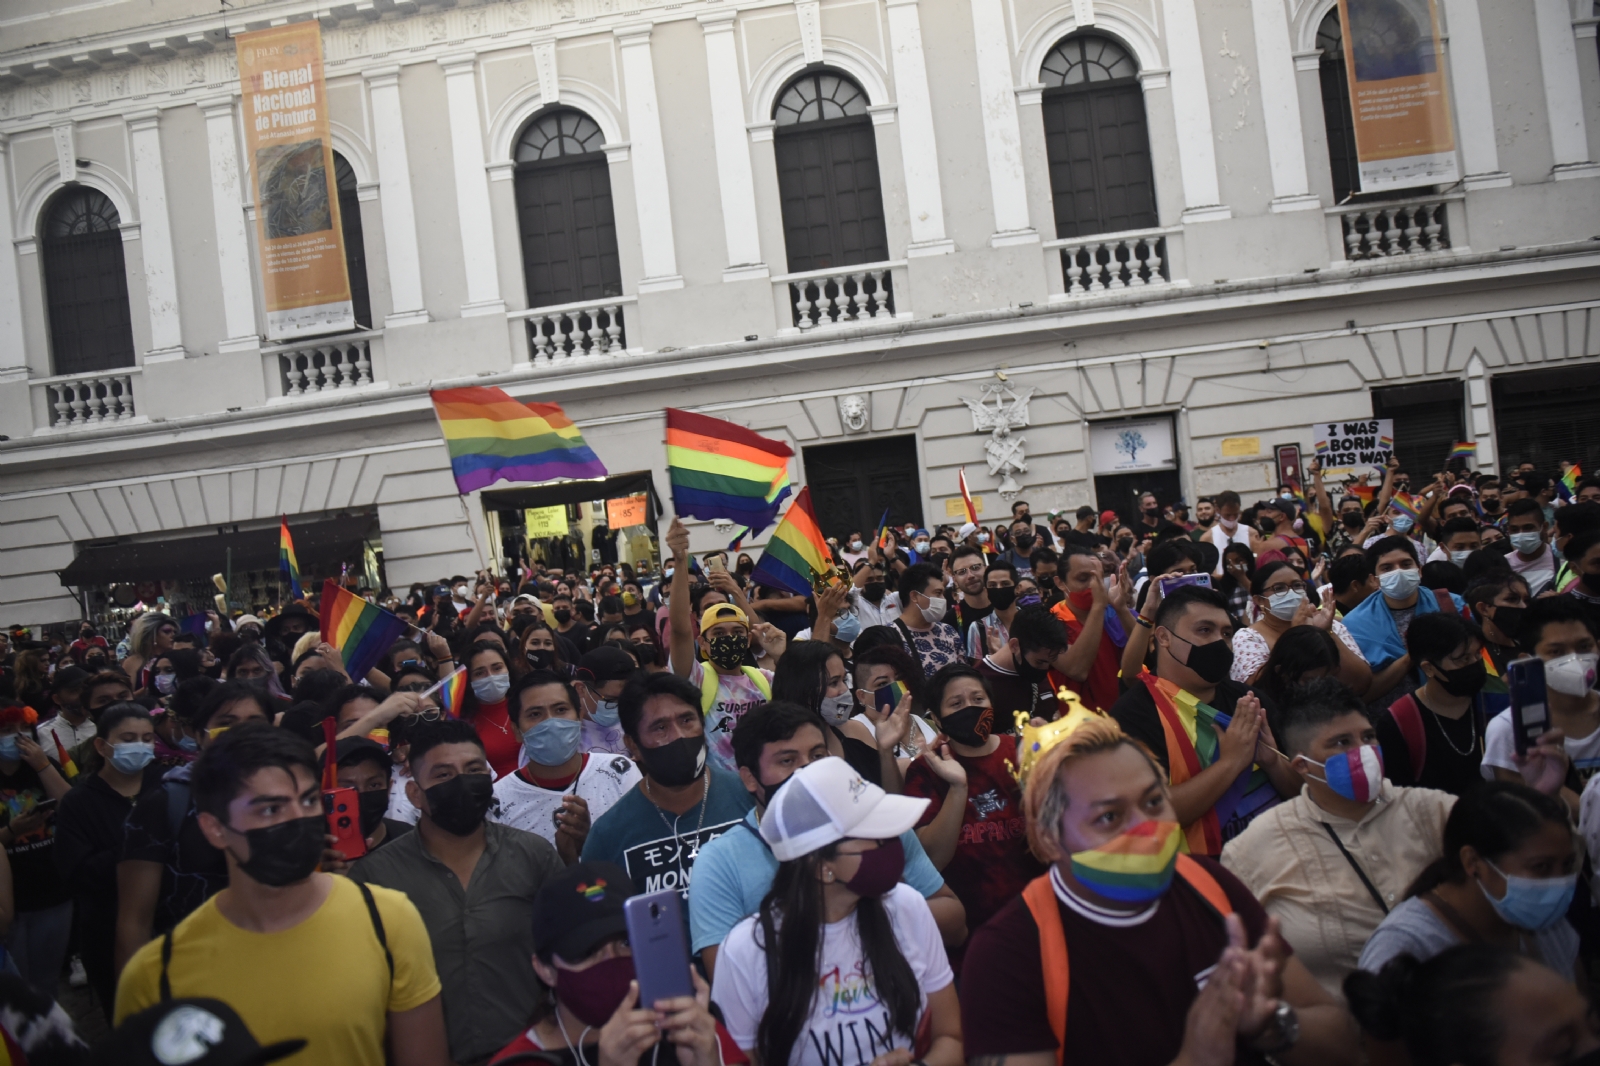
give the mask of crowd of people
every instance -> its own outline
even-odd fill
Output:
[[[260,614],[142,612],[116,644],[89,621],[49,642],[10,633],[0,650],[1,1036],[13,1063],[142,1062],[614,1066],[773,1066],[1046,1066],[1071,1060],[1134,1066],[1352,1063],[1597,1065],[1600,1031],[1586,994],[1600,961],[1600,691],[1600,480],[1446,471],[1417,479],[1391,461],[1377,484],[1285,483],[1269,498],[1141,499],[1132,521],[1088,507],[1040,516],[1019,498],[1005,524],[856,530],[829,543],[832,567],[808,597],[762,583],[754,552],[689,552],[689,530],[672,518],[659,560],[571,570],[538,562],[368,595],[411,627],[360,677],[318,627],[317,596]],[[664,892],[692,959],[692,992],[642,1003],[624,909],[629,898]],[[1514,736],[1507,671],[1526,656],[1542,661],[1549,731]],[[112,1034],[92,1049],[57,1003],[67,983],[84,987]],[[358,832],[331,834],[325,792],[352,792]]]

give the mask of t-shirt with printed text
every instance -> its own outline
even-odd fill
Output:
[[[745,713],[767,702],[767,698],[743,670],[735,674],[719,674],[717,693],[712,705],[704,714],[709,763],[722,770],[736,773],[732,739],[733,730]],[[698,661],[692,667],[687,680],[698,689],[702,688],[708,664]],[[769,685],[773,676],[771,671],[760,670]]]

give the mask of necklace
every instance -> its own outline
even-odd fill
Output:
[[[677,824],[682,815],[675,816],[672,822],[668,822],[665,812],[655,803],[650,786],[650,781],[647,776],[644,780],[645,793],[657,810],[658,815],[673,835],[675,851],[681,850],[681,841]],[[700,833],[703,827],[706,810],[709,804],[709,790],[711,778],[709,765],[705,770],[705,778],[704,789],[701,801],[699,818],[696,826],[694,840],[698,846]]]
[[[1470,706],[1466,715],[1469,727],[1469,737],[1467,746],[1464,751],[1456,746],[1448,731],[1443,725],[1443,718],[1429,706],[1429,712],[1450,749],[1460,756],[1470,756],[1477,750],[1478,744],[1476,726],[1472,718],[1472,712]],[[1423,703],[1419,698],[1418,703]]]

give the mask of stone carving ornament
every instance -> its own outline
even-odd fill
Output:
[[[837,397],[839,412],[842,425],[846,433],[860,433],[867,429],[869,408],[867,397],[862,394],[847,394]]]
[[[972,414],[974,432],[988,432],[990,436],[985,448],[990,474],[1001,479],[998,491],[1002,497],[1009,500],[1022,490],[1013,475],[1028,472],[1024,450],[1026,437],[1012,435],[1012,430],[1029,425],[1028,402],[1037,389],[1031,386],[1018,390],[1007,382],[985,384],[978,400],[962,398]]]

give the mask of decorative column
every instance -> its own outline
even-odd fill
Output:
[[[743,97],[733,30],[737,12],[730,10],[698,16],[704,32],[713,132],[728,265],[723,274],[724,281],[769,277],[769,272],[762,260],[752,164],[743,111]]]
[[[1482,29],[1478,0],[1443,0],[1448,36],[1447,54],[1465,186],[1468,190],[1511,186],[1512,178],[1501,169],[1498,158],[1490,78]]]
[[[424,302],[411,180],[398,88],[399,66],[395,65],[366,72],[373,122],[373,142],[378,170],[378,193],[381,209],[392,304],[392,311],[384,320],[385,329],[423,323],[429,320]]]
[[[1005,20],[1000,0],[971,0],[978,83],[995,226],[990,246],[1035,243],[1040,239],[1030,220],[1021,145],[1021,136]]]
[[[150,324],[151,350],[146,353],[142,362],[151,363],[184,358],[175,271],[175,261],[165,187],[159,130],[159,113],[154,109],[126,115],[133,153],[133,168],[139,207],[144,273]]]
[[[1469,409],[1468,439],[1478,444],[1478,450],[1474,465],[1479,472],[1495,473],[1497,466],[1497,451],[1489,393],[1489,383],[1482,358],[1475,351],[1470,357],[1466,366],[1467,397]]]
[[[14,242],[12,203],[11,170],[8,135],[0,134],[0,367],[25,367],[27,362],[17,252]]]
[[[1251,0],[1261,101],[1263,109],[1273,187],[1272,211],[1281,212],[1321,208],[1320,198],[1310,192],[1298,89],[1288,17],[1282,0]]]
[[[249,258],[250,254],[241,191],[233,96],[229,96],[199,101],[206,123],[210,162],[211,188],[219,275],[222,291],[226,338],[217,345],[220,352],[243,351],[260,347]]]
[[[907,257],[949,254],[955,250],[954,242],[945,235],[937,145],[921,35],[917,0],[887,0],[887,13],[908,210],[910,215],[911,241],[906,250]]]
[[[1231,218],[1231,210],[1220,202],[1212,123],[1199,28],[1193,0],[1163,0],[1172,96],[1185,205],[1181,220],[1186,223],[1210,221]]]
[[[475,53],[463,53],[439,58],[446,77],[446,100],[450,126],[457,209],[467,290],[467,302],[460,307],[463,317],[504,313],[505,306],[500,294],[494,230],[490,208],[482,127],[477,98]]]
[[[1545,99],[1554,157],[1554,176],[1556,180],[1600,176],[1600,167],[1589,156],[1580,78],[1570,0],[1534,0],[1535,18]]]
[[[682,288],[683,280],[677,269],[670,197],[651,52],[651,25],[647,23],[619,27],[614,30],[620,52],[640,238],[643,275],[638,284],[640,294]],[[717,149],[720,163],[720,136]]]

